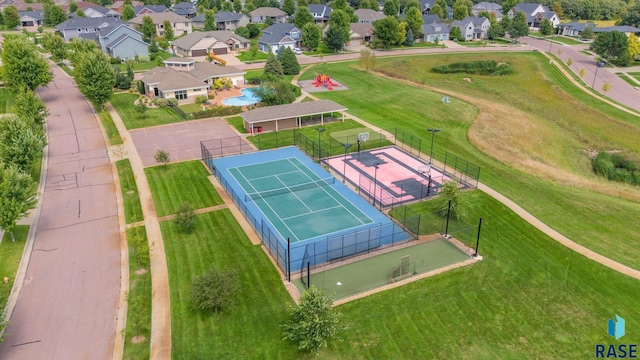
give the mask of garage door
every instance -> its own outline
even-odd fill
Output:
[[[216,48],[212,49],[212,50],[215,55],[226,54],[228,53],[228,48],[224,47],[226,48]]]
[[[207,50],[205,49],[199,49],[197,50],[192,50],[192,56],[196,57],[197,56],[206,56],[207,54]]]

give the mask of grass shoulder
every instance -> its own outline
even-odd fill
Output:
[[[162,108],[150,108],[147,110],[144,118],[139,115],[136,111],[134,102],[141,96],[137,94],[125,93],[112,95],[111,103],[114,107],[120,116],[127,129],[131,130],[134,129],[180,122],[186,121],[168,107]]]
[[[115,163],[118,171],[119,181],[122,194],[126,223],[130,224],[144,220],[138,191],[131,165],[128,159],[124,159]]]

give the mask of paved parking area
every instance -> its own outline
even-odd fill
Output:
[[[140,129],[130,131],[133,140],[136,148],[143,162],[144,166],[152,166],[157,164],[154,158],[154,154],[160,149],[167,151],[170,155],[171,162],[200,159],[201,157],[200,141],[235,137],[239,137],[239,133],[229,125],[226,120],[219,118],[212,119],[195,120],[173,124]]]

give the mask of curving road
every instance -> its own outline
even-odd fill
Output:
[[[40,216],[36,223],[37,230],[31,251],[24,254],[31,259],[23,259],[23,266],[28,264],[26,270],[15,280],[21,289],[5,335],[5,341],[0,343],[0,360],[73,359],[108,359],[112,357],[116,332],[116,322],[120,289],[120,243],[116,196],[113,176],[101,130],[92,109],[71,80],[58,67],[53,67],[54,79],[48,87],[39,89],[39,93],[49,108],[50,114],[47,120],[48,132],[48,166]]]

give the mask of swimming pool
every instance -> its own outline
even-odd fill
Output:
[[[237,97],[233,97],[222,100],[223,105],[236,106],[245,106],[252,105],[258,103],[260,99],[254,92],[254,88],[249,88],[241,90],[242,95]]]

